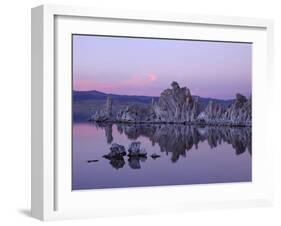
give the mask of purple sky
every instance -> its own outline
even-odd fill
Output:
[[[73,35],[73,90],[97,90],[102,92],[118,94],[136,95],[159,96],[164,89],[169,88],[172,81],[177,81],[179,85],[188,87],[193,95],[225,99],[233,98],[238,92],[247,96],[251,95],[251,74],[252,52],[252,45],[248,43],[235,43],[179,40],[173,40],[111,37],[77,35]]]

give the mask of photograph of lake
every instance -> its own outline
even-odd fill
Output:
[[[252,182],[252,43],[155,38],[88,35],[72,34],[72,190],[117,188],[220,183]]]

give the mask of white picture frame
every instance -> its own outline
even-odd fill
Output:
[[[272,205],[273,197],[272,158],[273,152],[269,147],[266,138],[268,132],[266,122],[269,107],[261,106],[260,102],[267,99],[272,91],[273,75],[272,71],[273,55],[273,21],[264,19],[214,16],[187,15],[164,13],[103,10],[79,7],[48,5],[44,5],[32,9],[32,187],[31,213],[33,217],[43,220],[49,220],[103,216],[122,215],[171,211],[183,211],[192,209],[242,207]],[[68,90],[72,77],[68,75],[71,71],[70,64],[71,54],[69,45],[69,35],[75,31],[90,33],[95,29],[101,34],[106,33],[111,29],[114,34],[122,35],[163,36],[178,37],[180,29],[176,26],[191,26],[194,31],[184,34],[191,39],[234,41],[249,41],[254,43],[253,82],[253,171],[254,178],[253,182],[245,184],[219,184],[188,186],[176,186],[148,188],[140,188],[93,190],[72,193],[69,178],[71,169],[69,136],[71,129],[69,122],[72,116],[62,117],[60,116],[70,111],[71,96]],[[156,27],[161,25],[164,29],[158,33],[148,34]],[[125,23],[121,30],[114,30],[115,23]],[[138,27],[137,23],[144,23],[145,29]],[[99,25],[105,19],[109,25]],[[110,205],[110,200],[113,204],[119,201],[120,205]],[[268,106],[272,103],[268,101]]]

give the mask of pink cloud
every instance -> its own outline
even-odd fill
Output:
[[[113,82],[104,82],[96,81],[93,79],[84,79],[74,80],[74,90],[97,90],[99,91],[112,93],[116,92],[120,92],[124,93],[129,90],[143,86],[148,86],[153,83],[157,80],[157,76],[155,74],[151,73],[145,76],[135,75],[134,75],[129,78],[129,79],[116,82],[112,83]]]
[[[157,80],[157,76],[156,75],[151,73],[151,74],[148,75],[148,79],[151,81],[156,81]]]

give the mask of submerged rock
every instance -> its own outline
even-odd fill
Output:
[[[118,143],[113,143],[110,148],[111,152],[117,154],[117,155],[121,154],[122,155],[126,155],[125,147],[122,145],[116,144]]]
[[[93,160],[87,160],[87,163],[98,162],[100,160],[95,159]]]
[[[103,156],[105,158],[109,159],[113,158],[122,157],[126,155],[126,151],[124,146],[122,145],[116,144],[118,143],[113,143],[110,148],[111,152]]]
[[[129,147],[128,150],[129,153],[128,156],[146,156],[147,154],[146,150],[145,149],[141,147],[141,143],[139,142],[132,142]]]
[[[161,157],[161,156],[155,153],[151,155],[151,158],[155,159]]]

